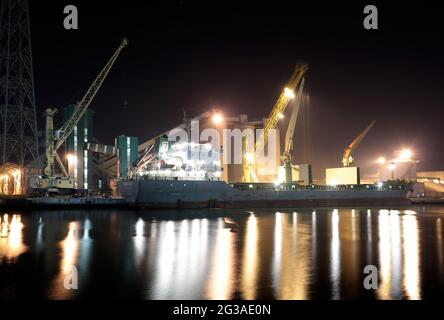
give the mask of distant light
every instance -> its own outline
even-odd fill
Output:
[[[282,182],[281,180],[278,180],[274,181],[274,183],[275,186],[279,186],[283,183]]]
[[[377,184],[379,188],[382,188],[384,184],[381,182],[380,182]]]
[[[247,153],[245,154],[245,158],[247,162],[248,163],[254,163],[255,161],[255,157],[254,153]]]
[[[77,162],[77,156],[76,156],[72,154],[69,154],[66,156],[69,163],[70,164],[76,164]]]
[[[278,114],[278,118],[280,119],[284,119],[285,116],[283,115],[285,114],[279,113]]]
[[[390,164],[388,167],[388,169],[391,171],[393,171],[398,167],[394,164]]]
[[[253,189],[254,187],[251,183],[249,186],[249,189]]]
[[[336,186],[337,185],[337,181],[335,180],[331,180],[333,181],[330,181],[329,185],[332,186]]]
[[[385,157],[379,157],[377,161],[378,164],[382,165],[386,163],[386,161]]]
[[[435,179],[432,181],[436,184],[440,184],[440,180],[439,179]]]
[[[221,114],[217,113],[215,114],[214,114],[212,119],[213,121],[216,125],[220,125],[222,122],[223,124],[224,118]]]
[[[285,88],[284,91],[284,93],[287,98],[294,99],[295,97],[295,93],[293,92],[294,91],[288,88]]]
[[[410,160],[411,159],[413,155],[412,151],[408,149],[405,149],[401,151],[400,155],[400,159],[406,161],[406,160]]]

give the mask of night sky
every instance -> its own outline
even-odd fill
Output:
[[[310,66],[306,79],[306,86],[311,98],[311,105],[301,113],[296,133],[295,152],[296,162],[312,162],[317,178],[322,177],[325,166],[340,167],[343,149],[372,121],[376,119],[376,125],[355,153],[357,162],[366,174],[377,170],[374,162],[381,154],[389,158],[394,150],[406,147],[412,148],[420,162],[420,170],[444,170],[443,126],[444,76],[443,22],[438,5],[431,2],[400,2],[392,7],[378,2],[354,2],[332,1],[328,4],[313,1],[269,2],[248,2],[210,1],[203,2],[175,1],[30,1],[34,66],[39,123],[39,130],[43,130],[43,110],[49,106],[59,108],[78,101],[116,48],[123,36],[129,38],[130,46],[125,50],[91,106],[95,113],[95,136],[101,143],[112,144],[115,136],[122,134],[138,136],[142,142],[181,123],[183,107],[195,115],[212,108],[218,108],[228,115],[248,114],[252,118],[267,117],[298,60],[306,61]],[[363,27],[363,9],[369,3],[379,8],[379,30],[366,31]],[[63,25],[63,7],[69,4],[77,5],[79,12],[79,30],[64,30]]]

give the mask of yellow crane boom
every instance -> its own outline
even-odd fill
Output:
[[[255,148],[255,153],[256,155],[263,150],[268,141],[269,136],[268,131],[276,128],[278,123],[285,111],[291,99],[295,98],[295,92],[297,88],[300,84],[305,74],[308,69],[308,65],[304,63],[298,63],[288,83],[284,90],[281,94],[270,114],[266,122],[264,129],[264,134],[263,139],[259,139],[256,143]]]
[[[257,140],[255,145],[254,156],[244,160],[244,182],[259,182],[259,181],[254,168],[256,159],[260,152],[262,152],[269,139],[269,131],[276,128],[280,119],[281,119],[291,99],[295,98],[295,91],[300,85],[305,74],[308,69],[308,65],[304,63],[298,63],[292,75],[285,88],[279,97],[268,118],[265,124],[263,135]]]

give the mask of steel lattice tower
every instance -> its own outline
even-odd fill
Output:
[[[3,165],[9,162],[21,165],[38,158],[38,151],[37,125],[33,73],[28,0],[1,0],[0,15],[0,160]]]

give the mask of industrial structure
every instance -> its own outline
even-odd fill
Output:
[[[129,44],[125,38],[78,103],[66,106],[61,113],[63,124],[59,129],[54,128],[54,119],[59,111],[53,107],[45,110],[45,155],[39,155],[28,5],[27,0],[3,0],[0,9],[0,195],[21,195],[28,192],[39,195],[88,194],[93,190],[102,191],[111,189],[115,192],[119,182],[134,180],[156,180],[206,182],[221,182],[237,185],[239,189],[258,190],[265,188],[295,189],[302,187],[314,189],[311,164],[295,164],[293,160],[295,133],[299,112],[302,107],[308,64],[298,63],[267,118],[251,119],[245,113],[236,116],[224,115],[223,110],[211,110],[193,117],[184,111],[182,122],[172,130],[168,130],[141,144],[136,136],[121,135],[116,138],[113,145],[102,144],[94,139],[94,113],[89,107],[123,49]],[[325,184],[329,186],[361,185],[361,170],[355,163],[353,154],[376,122],[373,122],[344,149],[341,168],[326,168]],[[378,161],[378,178],[370,183],[375,184],[390,180],[417,181],[416,161],[409,150],[402,150],[389,161],[382,157]],[[223,138],[217,146],[200,135],[208,129],[215,129]],[[249,130],[256,132],[261,130],[262,134],[251,139],[242,135],[242,140],[235,140],[229,134],[236,130],[242,132]],[[190,139],[180,142],[169,139],[173,130],[184,130]],[[264,155],[270,156],[271,151],[277,160],[267,172],[261,161]],[[287,109],[292,109],[286,129],[282,125]],[[420,179],[429,179],[434,182],[442,180],[424,174]],[[191,136],[197,122],[197,138]],[[242,152],[239,158],[234,149],[240,148]],[[282,147],[280,130],[285,133]],[[270,148],[272,138],[275,148]],[[295,195],[287,199],[297,199]]]
[[[72,134],[68,136],[66,140],[64,153],[68,162],[68,176],[73,178],[74,189],[81,189],[88,190],[93,184],[93,161],[91,152],[86,149],[85,145],[93,142],[94,126],[93,127],[94,110],[88,109],[74,128]],[[65,107],[63,116],[64,122],[68,122],[76,110],[77,106],[75,105],[70,105]]]
[[[84,186],[79,186],[69,174],[61,157],[58,152],[70,136],[74,134],[73,139],[73,148],[80,150],[80,144],[83,145],[89,142],[88,137],[88,126],[81,126],[83,132],[81,135],[84,141],[78,141],[79,133],[79,124],[82,118],[84,118],[89,106],[106,78],[121,52],[129,43],[124,38],[118,48],[105,66],[91,85],[82,99],[76,106],[67,111],[71,111],[68,119],[59,130],[54,131],[53,121],[56,110],[50,108],[46,110],[46,134],[45,167],[42,175],[30,177],[30,188],[36,193],[71,193],[76,189],[75,182],[78,188],[88,189],[88,182],[84,175],[88,176],[88,168],[89,162],[87,150],[80,159],[71,158],[72,161],[82,163],[83,175],[82,181]],[[55,172],[55,165],[56,161],[61,172],[61,176]],[[73,173],[76,174],[76,168]],[[74,154],[70,156],[76,157]]]
[[[34,87],[30,30],[28,0],[6,0],[1,2],[0,13],[0,149],[1,163],[4,167],[8,162],[21,166],[38,157],[38,147],[36,113],[36,107]]]

